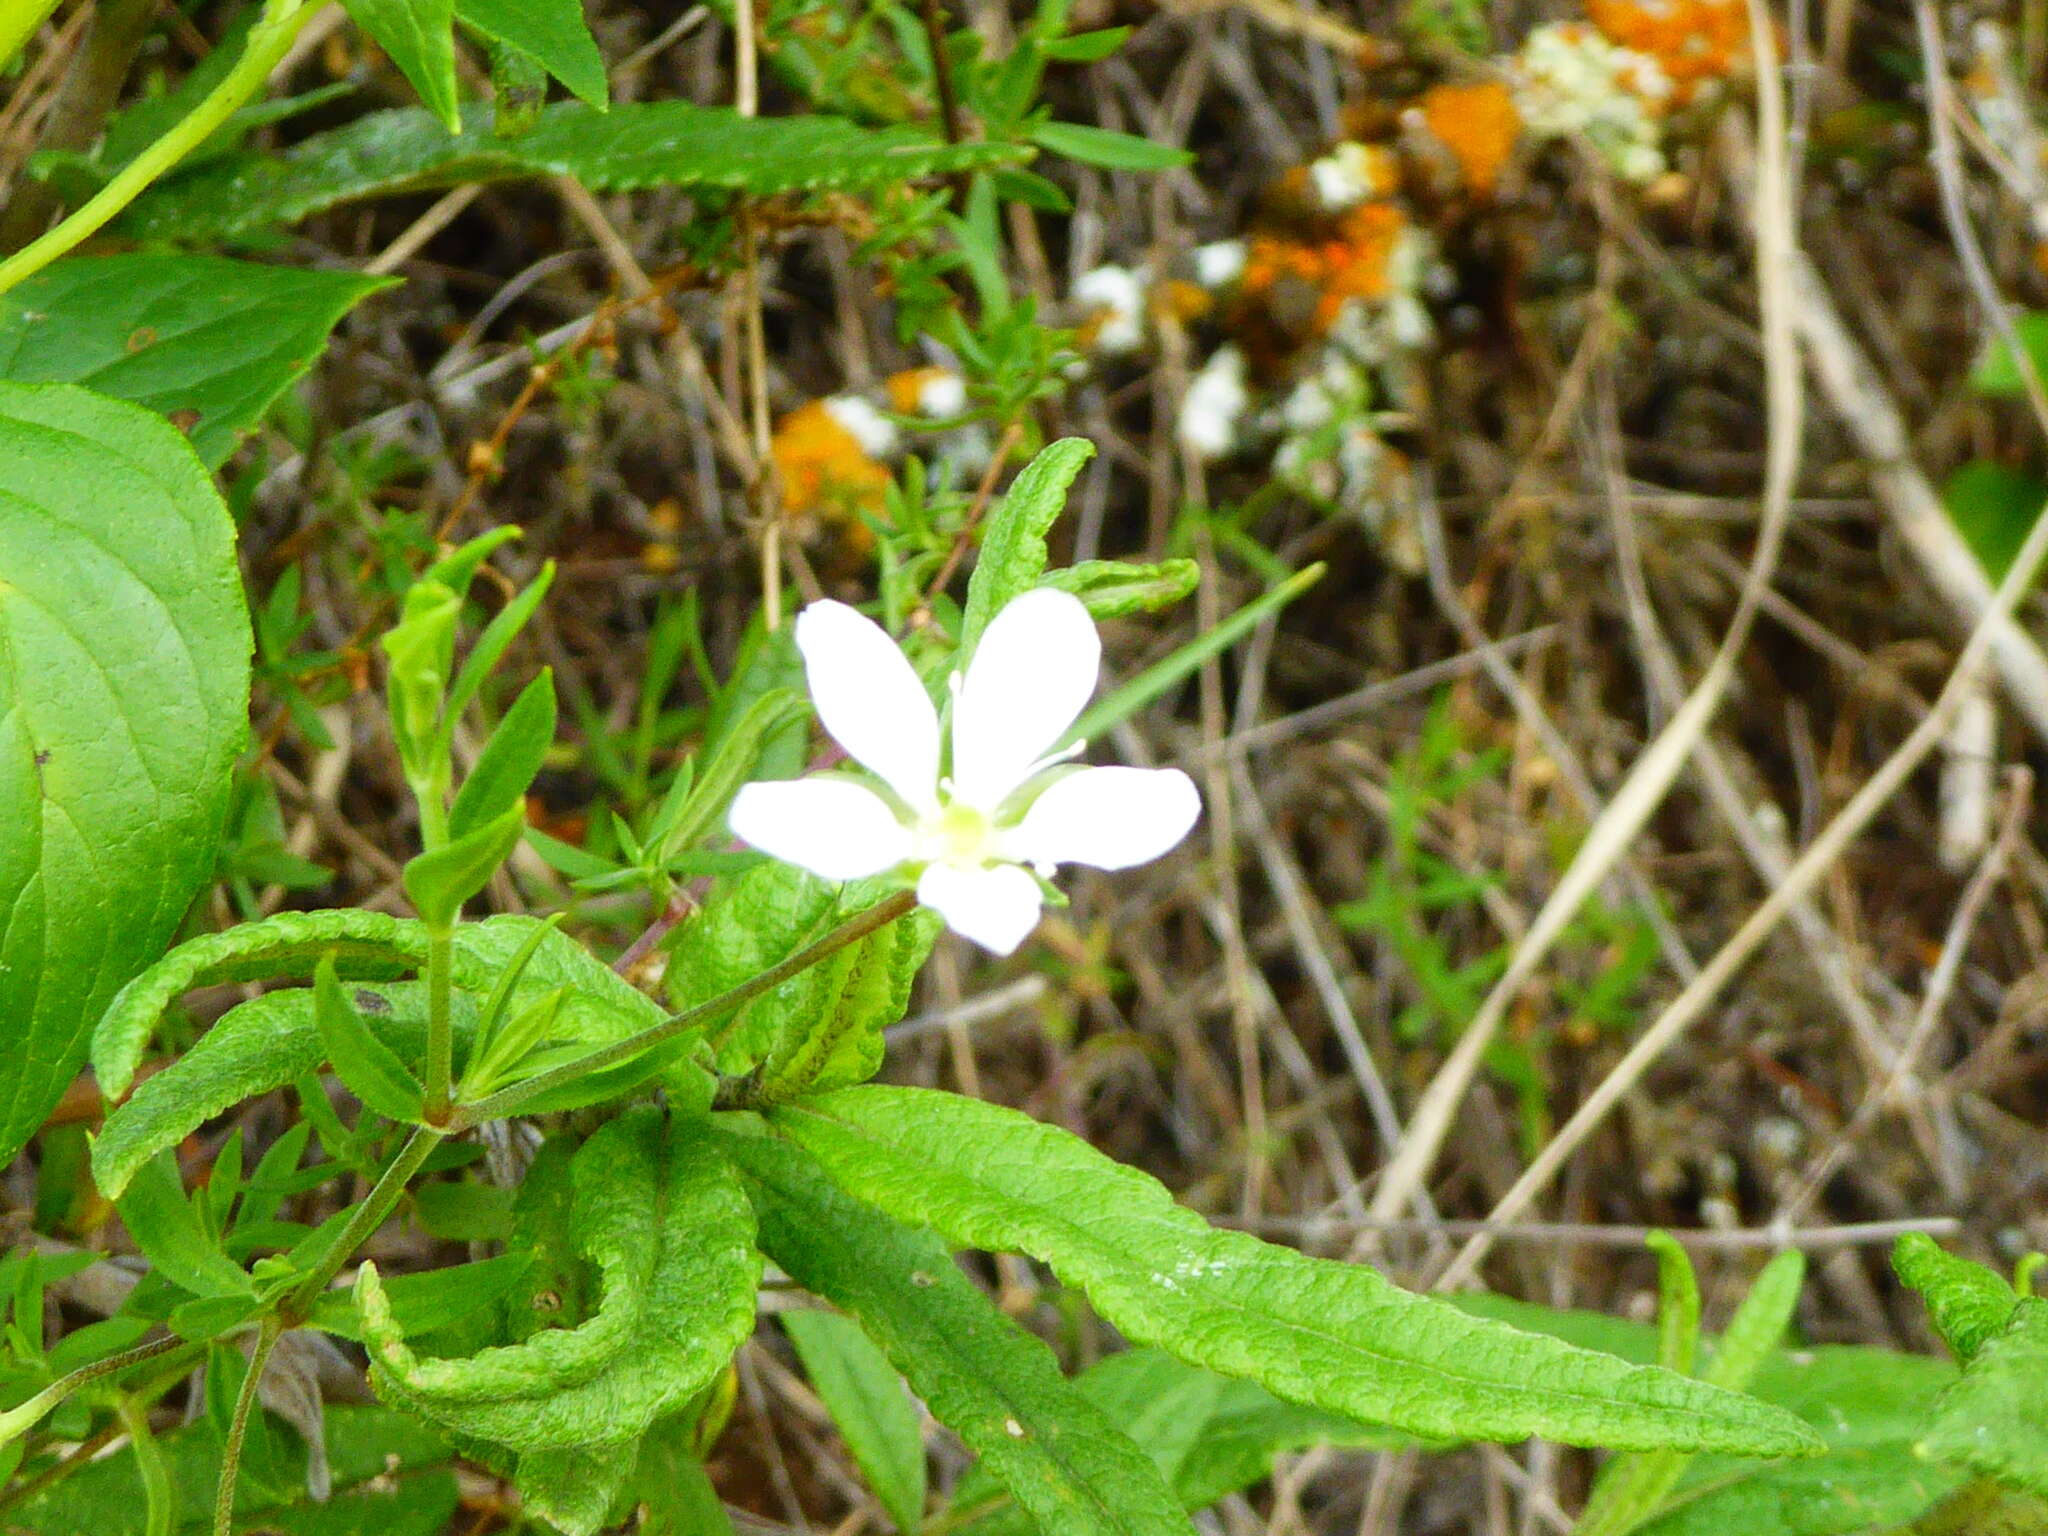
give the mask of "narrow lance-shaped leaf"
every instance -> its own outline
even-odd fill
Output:
[[[175,1284],[203,1298],[253,1296],[255,1287],[248,1274],[226,1257],[205,1232],[184,1193],[174,1157],[167,1151],[146,1163],[116,1205],[131,1237],[158,1272]]]
[[[781,1314],[782,1325],[853,1456],[900,1532],[915,1533],[922,1521],[926,1490],[926,1464],[919,1414],[893,1366],[856,1321],[825,1311],[794,1311]]]
[[[758,1135],[721,1136],[720,1148],[742,1169],[757,1212],[763,1248],[797,1282],[855,1315],[935,1414],[961,1437],[1045,1531],[1065,1536],[1189,1536],[1191,1528],[1151,1460],[1064,1379],[1045,1344],[1018,1328],[966,1279],[934,1236],[898,1224],[843,1193],[813,1159],[796,1147]]]
[[[374,1112],[401,1122],[418,1122],[423,1107],[423,1089],[398,1055],[372,1033],[338,981],[331,960],[323,959],[316,970],[314,989],[315,1020],[335,1074]]]
[[[189,446],[169,424],[142,408],[70,386],[0,384],[0,829],[0,1018],[8,1022],[0,1063],[0,1161],[10,1159],[42,1121],[81,1063],[91,1028],[117,990],[159,956],[211,871],[228,803],[232,765],[245,739],[251,641],[227,510]]]
[[[960,637],[961,655],[968,656],[990,621],[1010,601],[1039,583],[1048,563],[1046,535],[1064,507],[1068,489],[1095,451],[1093,443],[1077,438],[1065,438],[1045,447],[1019,474],[989,520],[970,581]]]
[[[1435,1300],[1406,1293],[1367,1267],[1313,1259],[1242,1234],[1213,1229],[1148,1176],[1105,1157],[1073,1135],[1006,1109],[935,1091],[870,1086],[845,1090],[778,1111],[774,1122],[813,1151],[849,1190],[901,1219],[924,1223],[962,1246],[1030,1254],[1087,1294],[1104,1317],[1135,1341],[1156,1344],[1198,1365],[1260,1382],[1285,1398],[1421,1434],[1507,1440],[1538,1434],[1571,1443],[1647,1448],[1668,1445],[1778,1455],[1808,1453],[1818,1445],[1810,1430],[1784,1412],[1699,1383],[1483,1322]]]
[[[1169,608],[1191,595],[1199,584],[1199,568],[1194,560],[1177,558],[1158,563],[1141,565],[1118,561],[1089,561],[1045,572],[1037,584],[1066,591],[1081,599],[1093,619],[1101,620]]]
[[[342,0],[352,19],[378,44],[419,93],[421,99],[452,133],[461,128],[452,33],[454,17],[454,0]]]
[[[449,815],[450,836],[458,839],[520,806],[553,741],[556,721],[556,702],[551,669],[545,669],[524,689],[492,733],[456,797]]]

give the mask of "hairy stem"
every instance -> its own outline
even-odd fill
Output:
[[[517,1112],[521,1105],[588,1074],[625,1062],[664,1042],[727,1015],[851,943],[857,942],[906,914],[916,906],[916,896],[904,890],[859,913],[822,938],[729,991],[675,1015],[661,1023],[474,1102],[459,1107],[446,1124],[450,1135]]]
[[[186,1341],[175,1337],[166,1337],[80,1367],[14,1408],[0,1414],[0,1447],[9,1443],[78,1390],[108,1376],[183,1347]]]
[[[216,1501],[213,1531],[215,1536],[232,1536],[234,1499],[239,1475],[239,1465],[251,1414],[257,1400],[261,1378],[271,1352],[283,1329],[280,1320],[274,1315],[265,1320],[248,1362],[247,1372],[237,1396],[230,1428],[223,1451]]]
[[[237,110],[261,90],[269,74],[325,0],[266,0],[263,12],[252,28],[240,59],[198,106],[117,173],[100,192],[51,230],[0,265],[0,294],[67,253],[104,226],[151,184],[199,146]]]
[[[441,1132],[421,1126],[415,1129],[393,1162],[384,1170],[366,1198],[354,1210],[350,1219],[280,1308],[280,1315],[295,1324],[309,1312],[317,1298],[350,1257],[391,1214],[408,1185],[443,1138]]]
[[[452,1003],[452,931],[444,930],[430,934],[427,971],[428,991],[428,1015],[423,1115],[432,1125],[444,1124],[449,1112],[453,1054]]]

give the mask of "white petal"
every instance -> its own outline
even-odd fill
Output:
[[[912,836],[881,797],[863,785],[846,780],[821,777],[786,781],[749,783],[734,798],[728,819],[733,832],[753,847],[832,881],[852,880],[878,873],[906,860],[912,851]]]
[[[825,728],[852,758],[887,782],[915,811],[924,812],[934,808],[939,764],[939,718],[924,687],[904,655],[882,628],[844,603],[826,600],[808,605],[795,621],[795,641],[803,656],[814,705]]]
[[[1055,589],[1039,588],[1013,599],[990,621],[970,661],[954,705],[952,773],[955,797],[990,814],[1021,784],[1081,712],[1097,686],[1102,645],[1093,623],[1080,599]]]
[[[1041,911],[1042,893],[1036,881],[1024,870],[1012,864],[967,869],[943,863],[928,865],[917,886],[919,901],[941,914],[949,927],[998,955],[1009,955],[1034,930]]]
[[[1152,770],[1123,767],[1086,768],[1056,780],[1033,803],[1020,823],[1000,836],[1004,855],[1037,864],[1081,863],[1108,870],[1123,869],[1155,859],[1182,841],[1200,814],[1200,799],[1192,780],[1178,769]]]

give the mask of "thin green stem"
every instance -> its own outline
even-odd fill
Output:
[[[325,0],[266,0],[263,13],[252,28],[239,60],[196,108],[121,169],[96,195],[51,230],[0,265],[0,294],[70,251],[104,226],[151,184],[211,136],[236,111],[261,90],[269,74]]]
[[[133,1449],[146,1503],[144,1536],[170,1536],[176,1513],[175,1490],[161,1449],[149,1425],[147,1408],[137,1396],[123,1396],[117,1405],[116,1412]]]
[[[484,1122],[517,1113],[521,1105],[581,1077],[631,1059],[660,1044],[732,1012],[853,942],[857,942],[915,909],[915,893],[904,890],[863,911],[817,941],[729,991],[675,1015],[661,1023],[474,1102],[459,1106],[446,1124],[448,1134],[457,1134]]]
[[[323,1290],[350,1257],[387,1218],[396,1207],[407,1186],[443,1138],[442,1132],[419,1126],[413,1133],[318,1261],[314,1264],[280,1309],[280,1313],[295,1324],[308,1313]]]
[[[180,1348],[186,1342],[176,1337],[166,1337],[80,1367],[14,1408],[0,1414],[0,1446],[6,1445],[77,1391],[108,1376]]]
[[[10,63],[56,7],[58,0],[18,0],[13,8],[0,9],[0,69]]]
[[[453,1063],[452,989],[452,930],[439,930],[429,935],[427,976],[428,986],[428,1012],[423,1116],[431,1125],[445,1124],[449,1113]]]
[[[273,1315],[266,1318],[248,1362],[248,1369],[237,1396],[230,1428],[223,1451],[216,1501],[213,1529],[214,1536],[232,1536],[234,1499],[239,1476],[239,1465],[250,1419],[258,1396],[261,1378],[272,1350],[283,1329],[280,1319]]]

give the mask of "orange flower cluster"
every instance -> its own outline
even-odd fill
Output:
[[[1725,80],[1748,66],[1750,55],[1749,21],[1744,0],[1586,0],[1587,17],[1610,42],[1654,58],[1672,85],[1671,106],[1683,106],[1694,100],[1702,86]]]
[[[1370,200],[1335,218],[1332,232],[1324,239],[1300,240],[1278,235],[1259,235],[1250,242],[1242,281],[1244,294],[1253,301],[1265,300],[1286,282],[1304,284],[1316,294],[1310,328],[1315,336],[1326,335],[1350,299],[1376,300],[1388,296],[1390,258],[1406,218],[1392,203]]]
[[[863,511],[880,513],[891,478],[888,468],[868,454],[854,434],[833,415],[824,400],[813,400],[782,417],[771,438],[771,453],[785,510],[791,515],[836,517],[850,521]]]
[[[1491,197],[1524,126],[1508,85],[1494,80],[1472,84],[1441,83],[1426,90],[1419,104],[1422,119],[1429,132],[1450,151],[1458,164],[1465,185],[1475,197]]]

